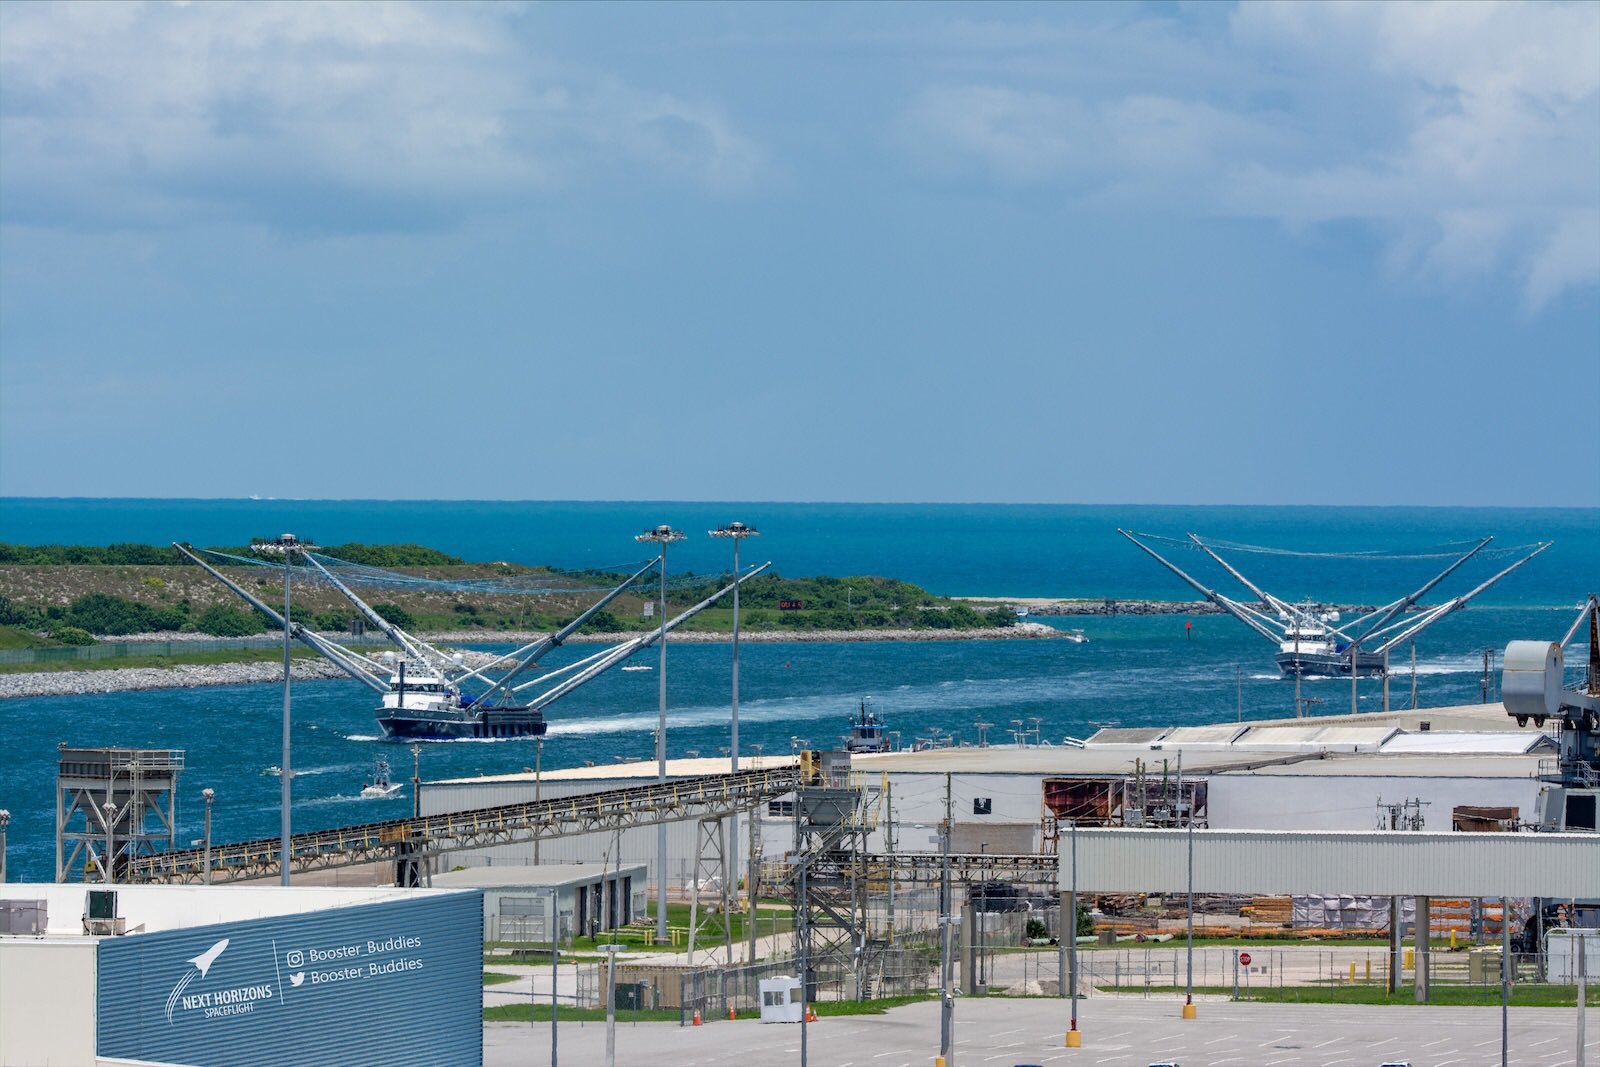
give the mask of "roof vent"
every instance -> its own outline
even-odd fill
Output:
[[[1429,732],[1431,729],[1431,721],[1427,720],[1422,720],[1419,724],[1419,728],[1420,732]]]

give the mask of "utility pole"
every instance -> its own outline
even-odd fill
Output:
[[[104,881],[108,884],[115,882],[114,871],[114,824],[116,813],[116,806],[108,800],[101,806],[105,818],[106,836],[106,857]]]
[[[1192,998],[1193,986],[1193,929],[1194,907],[1194,861],[1193,806],[1184,807],[1184,783],[1182,773],[1182,752],[1180,748],[1177,759],[1177,770],[1179,809],[1184,813],[1186,826],[1187,856],[1186,957],[1186,999],[1182,1014],[1183,1019],[1195,1019],[1196,1011]]]
[[[6,809],[0,809],[0,885],[6,882],[6,833],[8,824],[10,820],[10,812]]]
[[[552,980],[551,1001],[551,1067],[558,1067],[558,1024],[557,1001],[559,982],[560,917],[558,890],[551,889],[551,901],[550,927],[551,935],[551,976]],[[534,1013],[530,1011],[531,1022]]]
[[[667,614],[666,610],[667,548],[670,543],[683,540],[687,536],[665,523],[635,537],[636,541],[653,543],[659,546],[659,575],[660,581],[658,607],[658,727],[656,739],[656,749],[658,768],[657,783],[665,783],[667,778],[666,714],[667,704]],[[668,939],[667,911],[668,907],[667,879],[668,875],[668,825],[664,822],[658,825],[658,878],[656,935],[658,944],[665,944]]]
[[[1359,644],[1353,642],[1350,647],[1351,695],[1350,714],[1355,716],[1358,712],[1358,681],[1359,675],[1358,668]]]
[[[950,877],[950,855],[953,807],[952,802],[952,774],[946,772],[946,813],[941,835],[942,860],[941,864],[940,921],[942,927],[941,948],[941,1022],[940,1053],[935,1067],[954,1067],[953,1048],[953,992],[951,985],[952,926],[953,922]]]
[[[1411,710],[1416,710],[1418,703],[1417,668],[1417,662],[1415,641],[1411,641]]]

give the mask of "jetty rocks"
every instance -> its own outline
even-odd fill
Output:
[[[277,682],[283,677],[281,663],[272,661],[72,671],[29,672],[0,675],[0,699],[19,697],[67,696],[169,688],[185,688]],[[292,677],[298,681],[347,677],[345,673],[324,660],[296,659],[293,664]]]

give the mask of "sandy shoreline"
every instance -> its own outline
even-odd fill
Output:
[[[265,661],[161,667],[42,671],[0,674],[0,699],[81,695],[172,688],[185,688],[277,682],[281,677],[281,664],[276,661]],[[1011,627],[970,630],[764,631],[741,633],[741,641],[758,643],[986,640],[1038,640],[1062,636],[1060,631],[1044,624],[1023,622]],[[444,644],[526,644],[544,637],[544,633],[465,631],[423,635],[430,642]],[[348,677],[326,660],[298,658],[293,664],[294,679],[312,680]],[[675,632],[669,637],[672,643],[730,643],[731,635],[721,633]],[[585,634],[568,639],[573,644],[613,644],[639,634]],[[133,639],[169,640],[172,635],[133,635]],[[492,657],[480,654],[486,662]]]

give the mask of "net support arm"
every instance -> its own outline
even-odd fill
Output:
[[[1379,631],[1398,615],[1404,612],[1451,574],[1489,545],[1493,538],[1485,537],[1466,553],[1420,588],[1403,598],[1359,618],[1347,625],[1353,630],[1367,624],[1369,633]]]
[[[174,542],[173,547],[201,567],[266,618],[280,631],[288,625],[291,635],[358,680],[378,692],[385,692],[388,686],[363,665],[361,657],[297,623],[287,623],[283,616],[205,561],[184,544]]]
[[[301,553],[334,587],[357,607],[367,619],[400,647],[410,657],[425,665],[432,663],[429,653],[441,662],[445,661],[443,655],[430,648],[425,649],[409,635],[379,614],[334,575],[311,553]]]
[[[1118,529],[1118,532],[1191,586],[1209,601],[1231,614],[1276,645],[1282,640],[1281,636],[1260,620],[1246,607],[1209,588],[1157,553],[1127,530]]]
[[[663,632],[669,632],[714,603],[738,585],[770,568],[773,564],[769,561],[738,577],[731,583],[667,622],[663,627],[627,641],[605,653],[591,666],[530,701],[532,705],[541,708],[583,684],[639,651],[654,644]]]
[[[489,693],[506,689],[515,678],[549,652],[559,646],[591,618],[653,569],[658,561],[659,557],[651,560],[558,631],[519,649],[458,679],[462,681],[475,677],[486,677],[485,672],[510,660],[517,660],[514,666],[491,686]]]
[[[1465,607],[1472,600],[1549,548],[1554,542],[1542,542],[1534,550],[1483,582],[1467,593],[1452,599],[1427,612],[1419,619],[1412,621],[1374,650],[1375,655],[1382,655],[1407,641],[1437,621]],[[1369,634],[1367,639],[1371,640],[1374,635]]]

